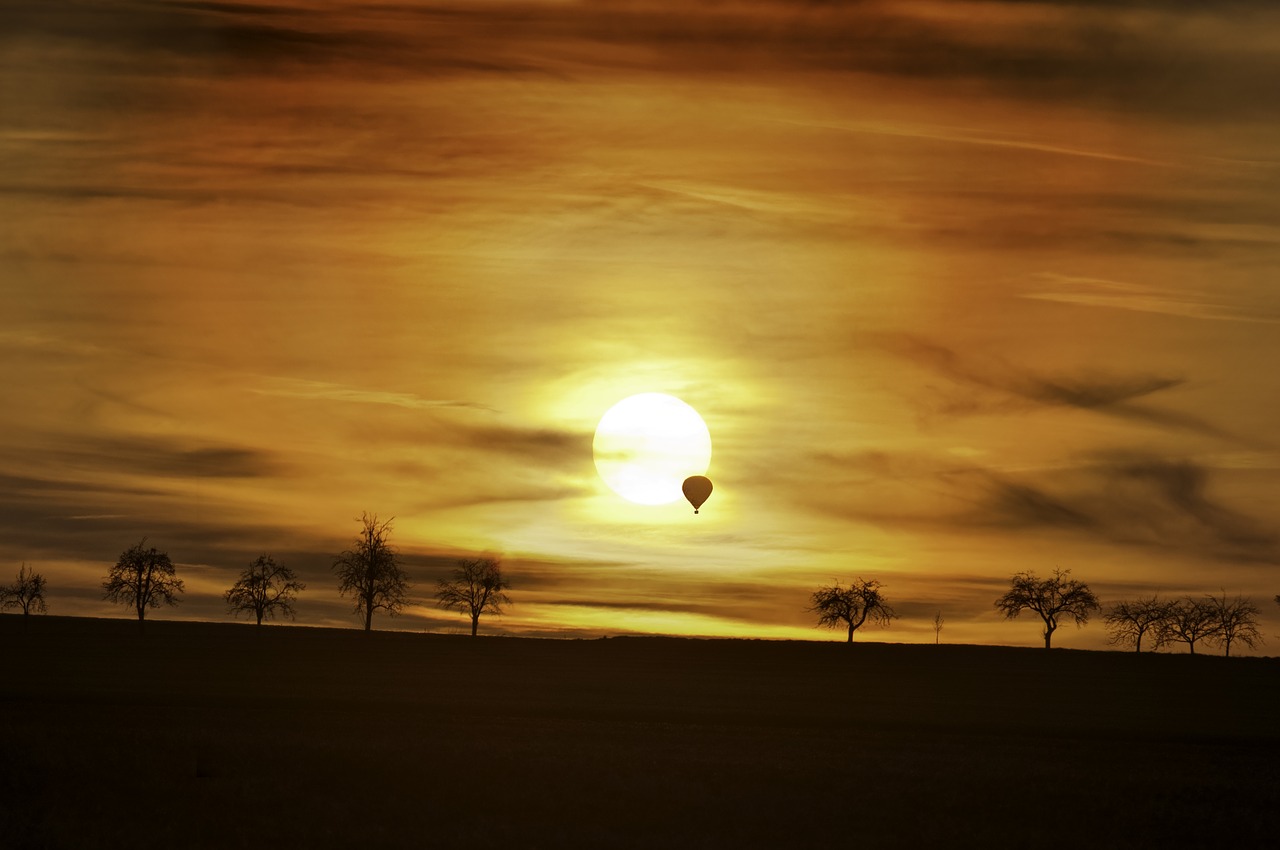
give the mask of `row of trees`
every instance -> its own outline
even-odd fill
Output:
[[[393,520],[381,521],[366,513],[360,519],[362,529],[353,546],[339,555],[333,565],[340,595],[354,597],[354,612],[363,617],[365,631],[371,630],[374,612],[381,611],[394,616],[413,603],[409,579],[398,563],[396,550],[388,543]],[[176,605],[185,588],[168,554],[146,544],[146,538],[123,552],[102,583],[105,599],[131,608],[141,624],[149,610],[164,605]],[[254,560],[223,595],[230,614],[251,614],[258,624],[278,616],[294,619],[296,598],[306,587],[289,567],[277,563],[273,557],[265,553]],[[460,559],[450,578],[437,580],[435,598],[437,606],[469,616],[472,636],[476,635],[482,614],[500,615],[511,601],[506,592],[510,586],[496,558]],[[45,612],[45,577],[22,564],[15,584],[0,586],[0,610],[19,606],[24,614]]]
[[[373,613],[380,609],[393,616],[412,603],[408,578],[398,565],[396,553],[388,541],[392,520],[379,522],[377,516],[365,513],[361,518],[362,529],[353,548],[340,554],[332,567],[339,577],[339,594],[354,596],[356,613],[363,615],[366,631],[371,630]],[[450,579],[437,580],[435,599],[437,606],[469,615],[472,637],[477,634],[480,617],[485,613],[499,615],[511,601],[506,592],[510,587],[498,561],[492,558],[459,559]]]
[[[1191,655],[1200,641],[1222,647],[1228,657],[1234,644],[1256,648],[1263,640],[1257,621],[1259,611],[1248,598],[1228,599],[1224,590],[1221,596],[1187,597],[1176,600],[1162,600],[1154,596],[1116,603],[1107,610],[1104,619],[1113,645],[1131,645],[1140,653],[1144,637],[1153,649],[1173,643],[1187,643]],[[1086,583],[1070,578],[1070,570],[1056,570],[1046,579],[1026,570],[1011,577],[1010,589],[995,601],[995,607],[1010,620],[1027,610],[1041,617],[1045,649],[1051,648],[1052,636],[1062,622],[1072,621],[1079,627],[1087,624],[1091,615],[1101,611],[1101,603]],[[838,582],[814,591],[808,611],[817,614],[819,627],[844,628],[850,643],[857,629],[869,622],[887,627],[898,616],[885,599],[880,581],[857,579],[845,588]],[[941,632],[944,621],[939,610],[934,619],[935,637]]]
[[[1257,623],[1259,611],[1248,598],[1229,599],[1224,591],[1221,595],[1162,600],[1155,596],[1117,602],[1108,609],[1104,618],[1112,645],[1130,645],[1140,653],[1145,639],[1152,650],[1174,643],[1186,643],[1192,655],[1200,642],[1222,647],[1228,657],[1234,644],[1255,649],[1264,641]],[[353,547],[341,553],[333,564],[340,594],[354,598],[354,612],[364,617],[364,630],[371,630],[375,611],[396,615],[411,603],[410,584],[389,541],[392,523],[365,513],[359,521],[362,527]],[[1057,570],[1044,579],[1029,571],[1017,573],[1010,579],[1010,589],[995,601],[995,607],[1010,620],[1027,610],[1041,617],[1046,650],[1060,624],[1069,620],[1082,627],[1102,606],[1086,583],[1070,578],[1070,570]],[[105,598],[132,608],[142,623],[149,608],[176,604],[185,587],[167,553],[146,547],[145,539],[122,553],[103,583]],[[224,594],[229,613],[254,615],[258,625],[279,615],[294,618],[297,595],[307,587],[291,570],[264,553],[252,562]],[[468,615],[474,637],[482,614],[502,615],[510,585],[495,558],[460,559],[450,578],[436,581],[435,604]],[[848,643],[866,622],[887,627],[898,615],[888,603],[879,581],[858,579],[845,588],[838,582],[814,591],[808,611],[818,614],[818,626],[845,629]],[[0,586],[0,610],[20,609],[25,616],[46,611],[44,576],[23,564],[14,583]],[[945,623],[939,610],[934,619],[935,642]]]
[[[1174,600],[1165,600],[1152,596],[1116,603],[1107,613],[1105,619],[1112,645],[1133,645],[1135,652],[1141,652],[1143,637],[1150,637],[1150,645],[1153,650],[1172,643],[1186,643],[1191,654],[1195,654],[1196,644],[1202,641],[1223,648],[1225,655],[1230,656],[1233,644],[1240,644],[1255,650],[1263,640],[1257,624],[1258,610],[1249,599],[1240,597],[1229,599],[1224,591],[1220,596],[1205,595],[1201,599],[1188,596]],[[1280,594],[1275,600],[1280,603]]]

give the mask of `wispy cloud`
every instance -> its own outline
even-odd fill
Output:
[[[59,448],[51,448],[47,456],[61,465],[98,473],[109,470],[116,473],[183,478],[250,478],[281,474],[283,469],[279,458],[273,453],[247,447],[222,445],[202,445],[197,441],[185,441],[167,437],[146,436],[78,438]]]
[[[1047,550],[1107,561],[1130,584],[1198,560],[1241,575],[1271,575],[1278,543],[1267,513],[1278,461],[1266,441],[1278,407],[1269,330],[1280,314],[1269,270],[1277,267],[1275,150],[1278,11],[1261,0],[1212,7],[1141,0],[947,3],[623,0],[321,4],[313,0],[62,3],[10,0],[0,32],[0,77],[6,81],[0,185],[0,357],[10,368],[0,392],[0,556],[70,565],[56,584],[93,614],[100,567],[144,534],[205,577],[185,611],[222,618],[215,588],[262,549],[295,562],[309,584],[303,622],[350,623],[327,568],[364,507],[400,517],[397,539],[423,583],[446,569],[453,549],[505,549],[524,607],[493,629],[632,628],[803,629],[811,584],[860,574],[888,579],[896,605],[927,620],[937,604],[956,625],[990,618],[999,583]],[[716,497],[703,516],[641,511],[610,495],[592,468],[592,425],[620,393],[685,391],[713,427]],[[396,625],[453,628],[428,605]]]
[[[1236,440],[1230,432],[1198,416],[1151,406],[1141,402],[1149,397],[1184,385],[1187,379],[1179,376],[1148,374],[1129,375],[1094,372],[1069,375],[1042,375],[1020,367],[1000,358],[963,355],[952,348],[916,337],[897,335],[882,338],[885,349],[922,366],[960,386],[990,392],[987,397],[968,395],[945,397],[943,404],[933,406],[931,412],[952,415],[1011,412],[1039,407],[1062,407],[1083,410],[1221,439]]]
[[[1034,152],[1060,156],[1077,157],[1157,167],[1172,167],[1174,162],[1114,151],[1072,147],[1034,139],[992,136],[974,128],[878,123],[822,124],[812,123],[807,126],[846,132],[932,141]]]
[[[491,407],[470,401],[450,399],[429,399],[412,393],[363,389],[326,382],[292,378],[273,377],[265,379],[260,386],[250,388],[253,393],[296,399],[364,404],[389,405],[414,410],[426,410],[456,408],[493,411]]]
[[[1048,273],[1042,273],[1037,277],[1053,288],[1023,294],[1025,298],[1057,302],[1075,305],[1154,313],[1204,320],[1268,324],[1280,324],[1280,317],[1251,313],[1214,301],[1211,297],[1197,293],[1181,293],[1140,284]]]
[[[1042,475],[1028,481],[993,475],[988,478],[989,498],[974,516],[1029,527],[1052,527],[1083,531],[1117,543],[1169,549],[1191,547],[1210,557],[1280,564],[1280,536],[1275,528],[1210,497],[1210,470],[1190,460],[1173,460],[1131,452],[1118,452],[1096,457],[1073,472]]]
[[[177,67],[210,74],[280,72],[317,73],[493,74],[568,73],[584,69],[629,73],[644,65],[668,75],[753,69],[870,73],[892,77],[988,85],[1019,96],[1170,112],[1213,112],[1253,103],[1254,110],[1266,110],[1265,81],[1275,77],[1279,64],[1264,35],[1274,24],[1274,10],[1264,4],[1245,3],[1215,8],[1143,5],[1122,13],[1078,3],[955,3],[945,12],[938,4],[737,2],[698,6],[679,3],[499,3],[478,5],[389,3],[358,8],[309,5],[212,3],[134,4],[123,10],[80,5],[73,9],[23,2],[8,4],[6,33],[9,41],[40,39],[49,44],[84,43],[143,61],[163,70]]]
[[[1223,472],[1186,458],[1170,458],[1139,451],[1098,452],[1051,468],[1007,470],[924,455],[877,453],[844,457],[823,456],[821,463],[850,475],[848,486],[837,486],[816,507],[833,514],[892,527],[927,528],[1026,534],[1051,532],[1071,538],[1168,551],[1193,551],[1206,558],[1280,564],[1280,529],[1214,496],[1213,480]]]

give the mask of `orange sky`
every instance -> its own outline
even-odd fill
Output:
[[[47,575],[51,612],[112,615],[98,584],[117,554],[143,536],[172,555],[189,587],[181,606],[159,616],[223,618],[220,592],[262,550],[295,567],[310,586],[298,606],[300,623],[356,625],[328,569],[365,510],[396,518],[394,538],[423,597],[456,556],[502,554],[516,605],[487,632],[597,634],[630,631],[820,638],[803,606],[820,582],[879,578],[902,619],[866,638],[931,642],[934,611],[945,615],[944,640],[1039,645],[1037,622],[1003,622],[991,605],[1015,570],[1069,568],[1109,602],[1142,592],[1250,594],[1262,609],[1269,653],[1280,639],[1280,445],[1280,286],[1280,113],[1271,87],[1280,74],[1280,10],[1246,1],[1219,12],[1178,3],[751,2],[353,3],[120,2],[86,5],[14,0],[0,12],[0,221],[0,568],[29,563]],[[600,483],[590,458],[594,423],[619,398],[641,391],[671,392],[699,409],[712,431],[714,495],[702,513],[626,504]],[[378,626],[462,631],[467,624],[426,606]],[[1061,629],[1054,645],[1104,647],[1103,628]]]

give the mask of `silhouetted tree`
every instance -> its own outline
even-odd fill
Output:
[[[273,618],[277,612],[294,620],[295,613],[293,607],[298,592],[305,590],[305,584],[298,580],[290,568],[277,564],[270,555],[262,554],[240,574],[238,581],[223,595],[229,609],[236,617],[241,612],[253,612],[260,627],[264,617]]]
[[[877,580],[865,581],[859,578],[853,581],[849,587],[841,587],[838,581],[833,586],[823,586],[813,593],[808,611],[818,614],[818,626],[836,629],[842,625],[847,629],[847,642],[851,643],[856,630],[869,620],[887,627],[897,615],[887,603],[880,589],[883,585]]]
[[[379,523],[376,515],[364,513],[358,521],[362,524],[362,530],[353,549],[343,552],[336,560],[333,567],[339,578],[339,592],[343,595],[352,594],[355,598],[354,612],[363,614],[365,619],[364,630],[371,631],[373,611],[381,609],[394,617],[408,602],[409,583],[406,576],[396,563],[396,554],[387,541],[394,518]]]
[[[13,584],[0,586],[0,610],[12,608],[21,608],[24,619],[24,626],[31,612],[42,613],[47,611],[45,597],[46,581],[42,574],[28,569],[24,562]]]
[[[1252,649],[1256,649],[1259,643],[1263,643],[1263,637],[1258,628],[1257,619],[1259,612],[1250,599],[1238,596],[1233,600],[1228,600],[1224,589],[1220,597],[1206,596],[1205,603],[1213,614],[1214,630],[1207,637],[1208,642],[1223,647],[1225,656],[1229,656],[1232,644],[1238,642]]]
[[[940,610],[936,612],[934,622],[933,624],[935,632],[935,645],[940,644],[940,633],[945,622]]]
[[[167,553],[159,552],[155,547],[145,548],[146,538],[122,553],[104,581],[105,599],[135,608],[140,624],[144,621],[147,609],[157,607],[162,603],[169,605],[177,604],[177,595],[184,591],[184,582],[176,577],[176,570]]]
[[[502,606],[512,604],[505,592],[511,586],[502,573],[500,563],[493,558],[460,559],[450,578],[437,580],[436,600],[439,606],[448,610],[455,610],[469,616],[471,621],[471,635],[476,637],[480,616],[485,613],[499,615],[503,613]]]
[[[1044,624],[1045,649],[1051,648],[1051,639],[1059,624],[1059,619],[1067,617],[1072,618],[1078,627],[1087,623],[1091,613],[1100,609],[1098,599],[1085,583],[1067,577],[1071,571],[1056,569],[1050,578],[1041,579],[1030,571],[1020,572],[1012,577],[1010,590],[995,602],[995,606],[1009,619],[1016,618],[1022,610],[1031,610],[1040,616]]]
[[[1167,605],[1166,614],[1158,626],[1159,640],[1161,644],[1178,641],[1188,644],[1190,654],[1194,655],[1196,643],[1213,635],[1218,627],[1215,612],[1206,599],[1197,600],[1188,596]]]
[[[1110,633],[1109,642],[1114,645],[1125,644],[1132,644],[1140,654],[1143,637],[1150,633],[1156,646],[1160,646],[1159,635],[1159,626],[1166,616],[1168,603],[1160,600],[1155,595],[1131,601],[1122,601],[1113,605],[1105,615],[1105,623]]]

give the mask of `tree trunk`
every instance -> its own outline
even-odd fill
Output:
[[[1195,641],[1188,641],[1189,645],[1189,653],[1193,656],[1195,653],[1194,647],[1195,645]]]
[[[852,623],[849,623],[847,634],[847,643],[852,643],[854,632],[854,627]]]
[[[366,599],[365,622],[364,629],[366,632],[371,631],[373,608]]]
[[[478,624],[479,616],[473,614],[471,618],[471,636],[474,637],[477,635]]]
[[[257,625],[260,626],[262,621],[263,613],[261,609],[255,611],[256,617]]]
[[[1045,649],[1051,649],[1051,638],[1053,633],[1053,629],[1046,628],[1044,634],[1044,645]]]

